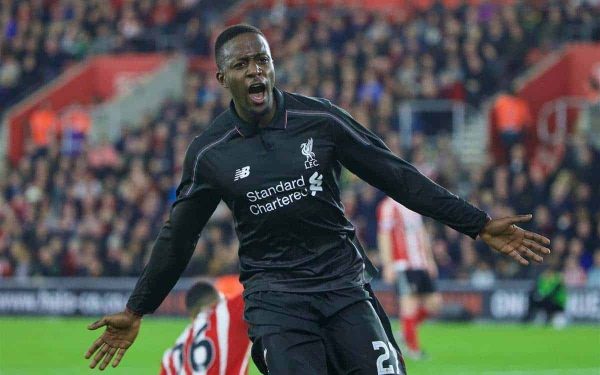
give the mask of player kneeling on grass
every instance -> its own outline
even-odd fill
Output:
[[[251,344],[247,334],[247,326],[243,319],[243,299],[241,293],[228,299],[217,291],[213,285],[206,281],[199,281],[190,288],[186,295],[186,309],[192,321],[185,329],[176,341],[175,346],[165,352],[162,359],[160,375],[195,374],[215,375],[220,374],[247,374],[249,354]]]

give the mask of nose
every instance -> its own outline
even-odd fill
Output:
[[[259,64],[255,63],[250,63],[249,66],[249,75],[253,76],[256,75],[260,75],[264,72],[263,71]]]

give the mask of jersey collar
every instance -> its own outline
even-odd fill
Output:
[[[273,120],[264,128],[279,129],[284,130],[287,125],[287,111],[285,107],[285,103],[283,94],[278,88],[273,88],[274,96],[277,108]],[[233,101],[230,101],[229,116],[239,134],[244,137],[249,137],[257,133],[258,129],[257,125],[246,122],[237,115]]]

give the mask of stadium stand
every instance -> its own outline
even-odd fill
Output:
[[[600,202],[593,197],[600,189],[600,154],[585,137],[570,137],[563,156],[551,167],[536,164],[527,158],[523,145],[517,141],[507,152],[506,164],[499,166],[491,156],[477,169],[467,168],[454,153],[447,135],[423,121],[406,148],[401,145],[395,125],[398,121],[397,106],[405,99],[442,98],[463,101],[477,107],[511,83],[519,74],[566,41],[593,39],[600,35],[600,7],[581,2],[541,2],[518,2],[510,6],[462,6],[450,9],[441,4],[411,14],[386,16],[348,8],[326,7],[316,12],[311,6],[273,7],[269,12],[249,10],[244,19],[262,29],[269,39],[276,64],[278,84],[288,90],[328,98],[350,111],[357,120],[383,137],[393,151],[415,164],[426,175],[481,206],[494,216],[530,212],[536,217],[530,227],[553,239],[554,253],[548,261],[563,268],[569,286],[585,285],[587,270],[593,269],[596,284],[600,248]],[[117,142],[83,143],[80,153],[67,153],[58,137],[29,141],[20,163],[9,166],[7,178],[0,179],[0,276],[22,278],[33,276],[135,276],[140,272],[171,203],[187,145],[229,101],[211,81],[213,77],[203,71],[189,73],[184,101],[168,101],[153,115],[147,115],[135,129],[125,129]],[[100,49],[115,52],[181,49],[192,55],[209,56],[209,29],[217,17],[199,8],[198,1],[135,1],[4,1],[1,6],[0,106],[4,108],[59,74],[69,63]],[[535,276],[537,268],[522,268],[477,247],[481,246],[455,232],[428,222],[441,277],[486,284],[492,280]],[[237,243],[228,210],[221,206],[203,233],[185,275],[221,275],[237,271]],[[377,260],[375,208],[382,194],[350,175],[344,175],[344,204],[362,239]],[[40,120],[53,122],[50,114]],[[162,41],[161,34],[174,36]]]
[[[9,0],[0,2],[0,50],[2,57],[0,65],[0,111],[4,110],[43,84],[55,78],[67,67],[91,54],[110,51],[114,53],[130,51],[145,52],[183,49],[195,55],[209,56],[209,31],[216,14],[231,5],[234,1],[204,2],[200,7],[200,0],[137,0],[133,1],[115,0],[53,0],[49,1],[27,0]]]

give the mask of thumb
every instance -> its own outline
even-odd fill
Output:
[[[107,318],[103,318],[91,324],[86,327],[90,330],[94,330],[104,326],[108,325],[109,322]]]

